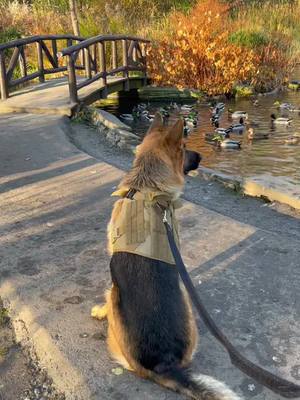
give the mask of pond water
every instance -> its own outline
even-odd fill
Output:
[[[300,133],[300,112],[284,112],[284,115],[273,105],[275,101],[290,103],[300,109],[300,92],[288,91],[277,94],[257,97],[259,104],[255,106],[252,99],[236,99],[225,102],[226,106],[220,121],[220,127],[229,127],[233,122],[228,117],[227,109],[247,111],[249,118],[249,122],[253,121],[259,125],[254,128],[255,132],[262,133],[269,133],[269,139],[249,141],[246,132],[241,135],[231,133],[231,138],[241,141],[241,150],[220,149],[204,140],[205,133],[210,133],[214,131],[210,121],[210,111],[208,105],[194,104],[199,113],[199,126],[192,131],[188,140],[188,147],[201,153],[203,159],[201,165],[232,175],[238,175],[243,177],[268,176],[275,181],[299,185],[300,181],[300,144],[292,146],[285,144],[285,139],[295,133]],[[131,102],[121,105],[113,105],[106,107],[107,111],[111,112],[118,116],[122,113],[130,113],[136,104]],[[278,125],[271,127],[271,121],[270,116],[273,112],[277,116],[288,116],[294,119],[290,126]],[[138,121],[131,124],[134,132],[141,136],[145,135],[150,123]],[[152,114],[162,106],[171,103],[153,103],[148,104],[148,110]],[[177,115],[171,115],[172,120]]]

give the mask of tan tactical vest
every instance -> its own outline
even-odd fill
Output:
[[[175,216],[175,209],[181,206],[180,200],[172,200],[169,195],[159,192],[151,192],[145,193],[137,192],[132,200],[125,197],[129,190],[124,188],[113,193],[112,196],[118,196],[123,197],[115,203],[109,227],[109,245],[111,253],[122,252],[127,252],[136,254],[171,264],[175,264],[169,245],[164,225],[162,221],[163,212],[159,208],[157,204],[168,209],[167,217],[172,228],[177,246],[179,247],[178,225]]]

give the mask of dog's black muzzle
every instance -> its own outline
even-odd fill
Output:
[[[189,171],[196,170],[198,167],[202,158],[200,154],[197,152],[190,150],[186,150],[185,153],[185,157],[183,169],[185,175],[188,174]]]

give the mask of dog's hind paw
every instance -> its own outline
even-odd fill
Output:
[[[91,312],[91,316],[100,320],[106,318],[107,316],[107,304],[103,305],[96,305],[92,308]]]

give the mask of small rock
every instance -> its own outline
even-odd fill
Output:
[[[248,384],[248,390],[252,392],[253,391],[254,391],[256,387],[255,388],[255,384]]]
[[[80,333],[79,336],[81,338],[86,338],[90,335],[88,333],[84,332],[85,333]]]
[[[70,296],[72,297],[65,298],[63,302],[65,303],[72,304],[79,304],[83,302],[83,298],[79,296]]]
[[[272,359],[274,362],[279,363],[281,362],[279,361],[281,361],[279,357],[275,356],[273,356]]]
[[[49,227],[53,227],[55,225],[52,223],[48,222],[45,224]]]
[[[94,334],[93,333],[92,338],[96,340],[100,340],[102,341],[106,339],[106,335],[105,334],[101,332],[98,332]]]
[[[119,367],[115,368],[114,368],[111,370],[113,374],[117,375],[118,376],[123,374],[124,370],[123,368]]]
[[[195,177],[199,175],[199,172],[197,170],[193,170],[188,172],[188,176],[193,177]]]

